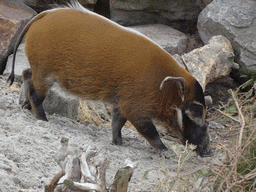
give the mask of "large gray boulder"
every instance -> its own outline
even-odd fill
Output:
[[[199,14],[201,10],[197,0],[184,0],[180,1],[174,0],[129,0],[110,0],[111,19],[123,25],[136,25],[147,24],[160,23],[169,25],[179,30],[189,32],[194,28],[193,26],[195,25]]]
[[[148,25],[143,25],[135,26],[131,27],[131,28],[136,30],[143,34],[152,40],[171,54],[182,54],[186,52],[187,51],[188,43],[188,39],[186,35],[185,34],[170,27],[162,24],[152,24]]]
[[[207,43],[209,39],[213,36],[218,35],[222,35],[226,37],[231,43],[235,52],[235,60],[240,66],[242,70],[252,70],[256,71],[256,1],[250,0],[215,0],[211,3],[200,13],[197,26],[199,31],[200,36],[204,43]]]
[[[37,13],[25,5],[22,0],[1,0],[0,3],[0,74],[2,74],[5,68],[7,59],[8,57],[12,52],[16,41],[17,41],[18,36],[23,28],[26,24],[35,14]]]

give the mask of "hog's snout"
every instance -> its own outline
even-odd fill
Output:
[[[209,146],[211,145],[198,145],[197,149],[196,150],[197,154],[201,156],[199,157],[210,157],[214,155],[214,153],[211,147]]]

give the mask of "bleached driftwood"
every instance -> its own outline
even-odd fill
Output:
[[[85,152],[79,151],[71,155],[67,153],[68,143],[68,139],[63,137],[61,140],[61,145],[60,149],[53,159],[59,164],[62,169],[62,171],[57,174],[51,182],[50,184],[45,187],[45,192],[69,192],[73,191],[84,192],[90,191],[99,192],[107,192],[106,185],[106,178],[105,180],[106,169],[109,163],[109,159],[103,157],[103,155],[99,154],[89,146]],[[112,185],[111,192],[126,192],[128,187],[128,183],[132,175],[133,171],[137,166],[137,163],[134,163],[129,160],[125,160],[125,166],[119,169],[116,174],[114,184]]]
[[[81,154],[80,163],[81,161],[81,169],[83,182],[88,183],[96,184],[99,186],[100,186],[102,192],[107,191],[106,188],[106,182],[105,177],[106,169],[109,163],[109,161],[108,159],[103,157],[94,150],[93,151],[89,145],[85,153]]]
[[[133,170],[137,167],[138,163],[136,162],[132,162],[131,160],[127,159],[126,158],[125,165],[123,167],[118,170],[115,176],[115,179],[110,191],[111,192],[127,192],[128,187],[128,183],[130,180],[133,173]]]
[[[83,177],[84,181],[85,181],[89,182],[94,183],[94,178],[91,173],[89,169],[89,167],[87,163],[87,157],[95,155],[95,153],[92,149],[91,151],[91,147],[89,146],[86,151],[86,152],[82,154],[80,158],[81,164],[81,170]]]
[[[69,180],[65,180],[64,183],[66,187],[67,185],[67,188],[72,190],[75,191],[84,192],[93,191],[98,192],[102,192],[102,189],[99,185],[90,183],[85,183],[73,182]]]
[[[62,137],[60,142],[61,144],[61,146],[58,152],[55,156],[54,158],[55,162],[57,162],[62,169],[65,169],[64,162],[67,156],[67,152],[68,144],[69,139],[64,137]]]

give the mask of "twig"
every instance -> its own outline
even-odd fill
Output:
[[[235,118],[234,118],[231,116],[218,109],[215,108],[215,110],[219,112],[225,116],[239,123],[241,122]]]
[[[239,114],[239,116],[241,120],[241,122],[239,122],[241,125],[240,133],[239,137],[238,148],[241,148],[242,143],[243,129],[244,131],[245,122],[244,115],[243,115],[240,107],[238,103],[236,98],[235,97],[233,90],[231,93],[232,93],[232,97],[234,101]]]

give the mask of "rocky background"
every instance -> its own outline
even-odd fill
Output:
[[[246,81],[239,76],[249,70],[256,72],[256,0],[185,0],[181,1],[177,0],[102,0],[78,0],[82,5],[120,24],[134,29],[142,33],[150,38],[175,57],[178,62],[183,66],[187,66],[192,75],[199,81],[206,93],[213,98],[213,104],[218,103],[221,99],[224,103],[227,99],[224,93],[222,98],[216,96],[219,89],[215,85],[219,85],[227,89],[237,86],[236,82],[242,83]],[[12,54],[15,43],[21,31],[28,21],[39,12],[49,9],[59,4],[66,4],[69,0],[0,0],[0,72],[1,78],[5,80],[11,70],[11,66]],[[62,90],[57,85],[51,89],[44,103],[44,107],[48,115],[56,114],[76,120],[78,115],[80,122],[85,117],[83,108],[87,108],[94,112],[104,121],[109,122],[111,114],[107,106],[101,103],[96,104],[90,101],[80,101],[79,99],[68,94]],[[16,117],[8,110],[15,109],[15,114],[22,113],[18,108],[18,103],[22,104],[23,95],[20,91],[19,100],[16,92],[11,97],[15,99],[6,104],[7,97],[5,82],[1,81],[2,90],[0,112],[7,119]],[[18,90],[21,84],[20,77],[22,70],[29,67],[24,51],[24,44],[21,44],[17,53],[15,71]],[[5,188],[7,184],[3,184],[0,177],[0,190],[13,191],[20,188],[40,188],[38,183],[26,183],[18,177],[18,181],[13,183],[19,187]],[[6,153],[6,149],[9,145],[0,144],[3,148],[0,153],[5,155],[4,161],[10,157]],[[50,134],[58,135],[55,139],[61,137],[56,132],[61,128],[57,126]],[[1,120],[0,128],[6,129],[6,124],[12,124],[6,120],[5,124]],[[58,121],[62,121],[59,116],[52,116],[53,122]],[[35,125],[38,127],[42,125],[48,128],[50,125],[40,122]],[[47,136],[45,139],[54,142],[53,136]],[[30,121],[25,116],[20,122]],[[91,121],[89,117],[87,122],[97,124],[95,120]],[[65,119],[66,124],[72,124],[73,121],[69,121]],[[20,141],[10,146],[15,148]],[[49,177],[43,177],[42,184]],[[8,103],[12,103],[16,107],[10,107]],[[30,127],[34,124],[30,122],[26,127]],[[89,134],[91,138],[98,135]],[[67,133],[73,137],[74,133]],[[15,169],[15,175],[19,171]],[[14,102],[17,98],[19,103]],[[104,143],[97,146],[107,145]],[[18,118],[23,118],[24,114]],[[44,157],[49,158],[49,154]],[[37,178],[36,182],[41,180]],[[45,145],[45,141],[41,142]],[[88,128],[90,133],[91,128]]]

